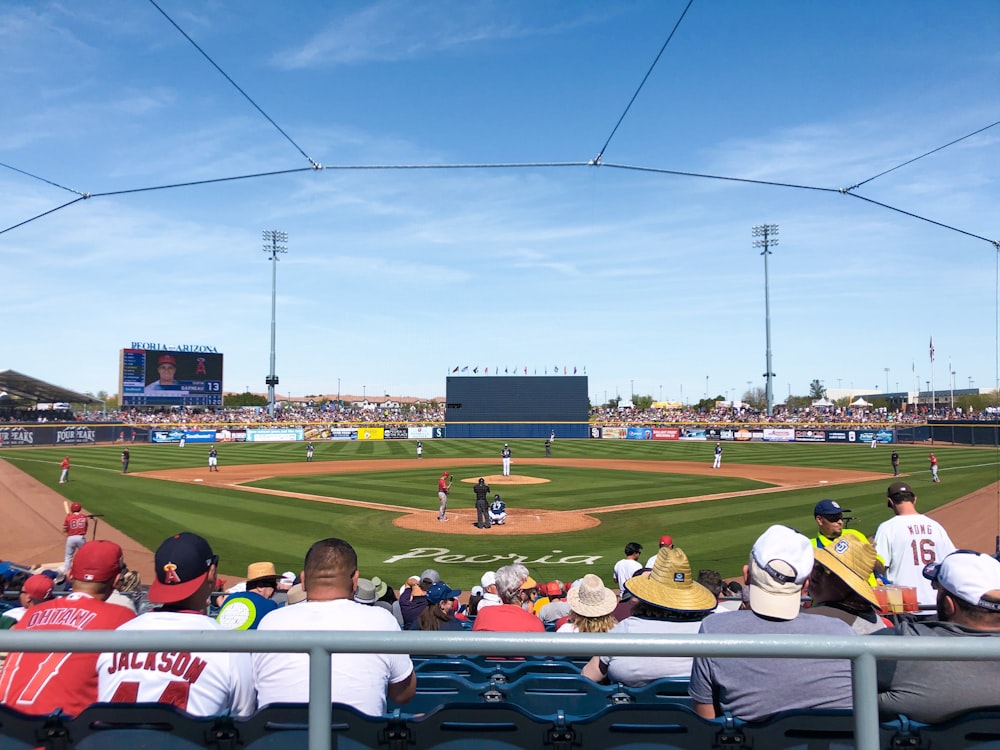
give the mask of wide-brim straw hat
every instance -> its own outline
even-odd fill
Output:
[[[574,586],[567,595],[567,601],[572,612],[585,617],[601,617],[611,614],[619,603],[615,592],[605,587],[602,580],[596,574],[586,574],[579,585]]]
[[[248,584],[256,582],[272,582],[275,584],[280,577],[276,571],[274,563],[270,562],[255,562],[248,565],[246,580]]]
[[[878,601],[869,583],[877,558],[877,554],[874,546],[854,536],[845,534],[838,538],[836,542],[825,547],[814,549],[815,561],[829,570],[848,586],[853,591],[872,604],[878,606]]]
[[[679,548],[663,547],[659,550],[652,569],[649,575],[636,576],[625,582],[625,589],[638,599],[650,605],[664,609],[685,612],[711,611],[717,607],[717,600],[714,594],[692,578],[691,567],[686,554]]]

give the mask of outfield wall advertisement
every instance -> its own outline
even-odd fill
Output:
[[[590,426],[588,433],[589,439],[603,439],[705,441],[767,442],[771,443],[812,442],[845,442],[871,444],[873,437],[879,444],[890,444],[895,442],[894,432],[888,429],[870,430],[808,430],[789,427],[740,427],[730,428],[708,427],[632,427]]]
[[[295,428],[246,429],[246,442],[291,442],[304,440],[304,429],[300,427]]]

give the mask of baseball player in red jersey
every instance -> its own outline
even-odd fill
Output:
[[[80,547],[84,546],[88,525],[88,516],[82,513],[82,506],[77,502],[73,502],[70,506],[70,513],[64,518],[64,531],[66,535],[65,554],[64,564],[62,569],[65,574],[69,573],[74,555]]]
[[[60,463],[60,467],[61,471],[60,476],[59,483],[64,483],[68,482],[68,479],[70,467],[70,462],[68,454]]]
[[[110,541],[98,540],[84,544],[76,554],[71,572],[72,593],[67,596],[42,602],[30,608],[13,629],[17,630],[52,631],[111,630],[136,616],[129,609],[106,601],[118,580],[124,565],[120,546]],[[8,655],[0,680],[0,702],[24,713],[35,715],[48,714],[59,708],[71,715],[75,715],[97,700],[97,654],[81,652],[65,653],[12,652]]]
[[[212,716],[227,712],[237,716],[248,716],[257,708],[250,653],[179,652],[115,652],[100,654],[97,660],[98,694],[100,701],[121,703],[154,702],[169,704],[196,716]],[[183,532],[166,539],[156,551],[154,558],[156,577],[148,592],[149,602],[163,604],[159,610],[147,612],[123,625],[119,630],[206,631],[226,631],[225,627],[206,615],[209,596],[215,587],[218,558],[205,539],[193,533]]]
[[[446,512],[448,495],[452,482],[449,472],[445,471],[439,479],[438,484],[439,512],[438,521],[447,521]]]

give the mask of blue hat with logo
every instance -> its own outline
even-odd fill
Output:
[[[428,603],[432,604],[436,604],[448,599],[453,599],[461,595],[462,591],[451,589],[445,582],[437,582],[428,589],[426,596]]]
[[[814,509],[814,516],[840,515],[846,512],[851,512],[850,509],[843,508],[835,501],[831,499],[824,499],[817,503]]]

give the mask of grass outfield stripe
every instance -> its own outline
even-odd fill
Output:
[[[185,528],[208,537],[222,558],[221,569],[226,577],[242,576],[249,562],[271,559],[281,570],[300,570],[306,549],[315,540],[333,535],[347,539],[357,548],[363,576],[379,575],[398,586],[409,575],[434,566],[452,586],[465,589],[478,582],[480,573],[516,559],[525,559],[538,580],[572,580],[593,571],[610,583],[612,569],[628,541],[640,541],[651,556],[660,534],[671,533],[690,558],[694,569],[709,567],[737,576],[755,536],[772,523],[785,523],[811,534],[816,526],[810,513],[817,499],[832,497],[861,519],[852,525],[869,535],[891,514],[885,506],[885,489],[891,478],[811,489],[776,492],[704,502],[601,514],[599,527],[573,532],[528,536],[444,535],[407,530],[391,525],[397,513],[124,475],[120,474],[121,445],[3,448],[0,456],[94,513],[104,513],[106,521],[151,549],[169,534]],[[474,459],[485,474],[500,474],[499,450],[503,440],[424,440],[424,460],[416,462],[414,441],[315,442],[317,463],[370,458],[376,469],[349,476],[328,476],[328,488],[347,481],[361,493],[396,496],[410,492],[409,507],[431,509],[441,466],[449,460]],[[946,482],[931,484],[927,458],[929,446],[897,446],[904,479],[916,489],[922,510],[929,510],[997,481],[996,448],[934,446]],[[873,450],[863,445],[726,443],[723,464],[849,469],[891,474],[888,445]],[[637,473],[608,485],[583,478],[561,488],[548,485],[548,503],[565,503],[567,507],[594,507],[640,501],[649,496],[647,484],[689,488],[691,494],[709,494],[716,477]],[[713,443],[557,440],[553,447],[554,458],[638,459],[656,461],[694,461],[709,467]],[[183,450],[174,445],[129,444],[132,472],[206,466],[208,444],[188,444]],[[230,465],[299,462],[306,457],[303,443],[220,444],[221,476]],[[531,474],[544,468],[544,441],[511,440],[513,473]],[[380,459],[414,458],[410,478],[376,467]],[[58,485],[58,461],[68,453],[73,465],[70,484]],[[472,508],[472,485],[465,485],[451,501],[463,508]]]

